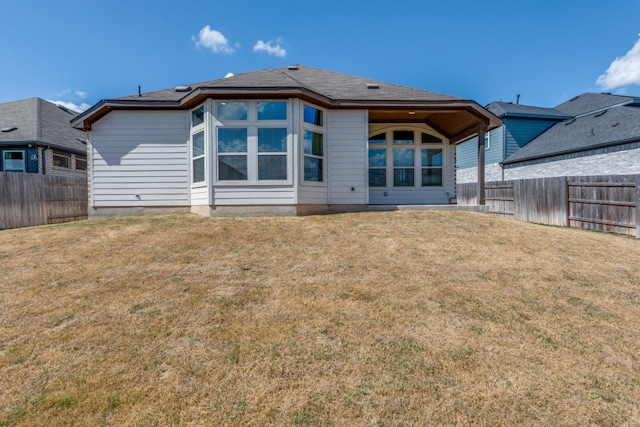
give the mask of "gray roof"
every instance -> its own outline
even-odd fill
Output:
[[[499,102],[495,101],[486,106],[486,109],[490,111],[500,118],[511,116],[529,117],[550,118],[560,119],[572,117],[555,108],[538,107],[519,104],[515,104],[508,102]]]
[[[77,138],[85,139],[85,133],[72,127],[70,121],[79,114],[40,98],[30,98],[24,100],[8,102],[0,104],[0,128],[18,128],[9,132],[0,132],[0,145],[18,145],[31,144],[42,145],[82,153],[86,153],[86,144],[80,142]]]
[[[506,159],[502,164],[510,164],[600,148],[632,142],[640,141],[640,106],[618,106],[563,121],[556,124],[540,135]]]
[[[575,97],[555,107],[558,110],[570,116],[574,117],[592,112],[597,111],[615,106],[636,102],[640,102],[640,99],[636,97],[613,95],[606,93],[586,93]]]
[[[277,88],[284,89],[305,89],[333,101],[368,101],[380,100],[395,101],[399,100],[428,101],[454,101],[463,99],[446,95],[334,72],[301,65],[295,66],[261,70],[233,75],[231,77],[184,85],[192,89],[186,92],[178,92],[173,88],[152,92],[118,98],[115,100],[130,101],[155,101],[159,102],[180,101],[188,97],[198,89],[252,89],[256,90]],[[375,89],[369,89],[366,83],[372,83],[379,86]]]

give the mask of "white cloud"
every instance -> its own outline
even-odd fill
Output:
[[[72,102],[64,101],[49,100],[49,102],[51,102],[55,104],[77,112],[80,113],[85,111],[91,107],[91,105],[83,102],[79,105],[76,104]]]
[[[640,38],[634,45],[623,57],[619,57],[614,60],[604,74],[600,75],[596,81],[596,84],[607,90],[633,84],[640,85]]]
[[[232,53],[236,50],[230,46],[227,38],[220,32],[211,28],[208,24],[199,32],[199,37],[196,42],[196,47],[204,47],[210,49],[214,53]]]
[[[88,95],[87,92],[79,90],[76,90],[75,93],[75,95],[82,99],[85,99],[87,96]]]
[[[254,52],[258,52],[263,51],[267,53],[271,56],[276,56],[282,58],[286,56],[286,50],[280,44],[284,41],[280,38],[278,38],[275,46],[272,41],[265,42],[260,40],[255,44],[253,48]]]
[[[228,72],[225,76],[225,78],[228,78],[234,76],[234,73]]]

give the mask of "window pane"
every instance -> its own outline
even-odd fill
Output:
[[[204,155],[204,132],[198,132],[192,136],[192,157],[197,157],[203,155]]]
[[[319,126],[323,126],[323,111],[310,106],[304,105],[303,112],[304,118],[304,122]]]
[[[310,154],[319,156],[323,156],[323,134],[305,130],[304,133],[304,154]]]
[[[438,168],[429,168],[422,170],[422,186],[442,186],[442,169]]]
[[[219,180],[247,180],[247,155],[223,155],[219,157]]]
[[[442,166],[442,149],[422,149],[422,166]]]
[[[204,113],[205,109],[204,105],[203,105],[192,111],[191,118],[192,122],[191,126],[194,127],[199,125],[203,123],[204,121]]]
[[[4,161],[3,163],[4,171],[9,172],[24,172],[25,170],[24,151],[4,151]]]
[[[369,143],[372,144],[385,144],[386,142],[386,137],[385,133],[381,133],[381,134],[376,135],[369,138]]]
[[[323,182],[323,163],[322,159],[308,157],[304,157],[304,180],[308,181]]]
[[[53,166],[61,168],[70,168],[70,157],[65,155],[57,154],[53,153]]]
[[[258,128],[258,152],[287,152],[287,128]]]
[[[258,120],[287,120],[287,102],[258,102]]]
[[[247,152],[247,128],[218,128],[218,153],[240,153]]]
[[[369,166],[372,167],[379,166],[377,167],[382,167],[386,166],[386,149],[369,149]]]
[[[409,169],[405,168],[403,169],[394,169],[394,186],[398,187],[405,186],[414,186],[414,168]]]
[[[422,142],[423,144],[430,143],[442,143],[442,140],[439,138],[435,136],[424,133],[422,133]]]
[[[369,186],[374,187],[382,187],[386,186],[386,169],[369,169]]]
[[[87,170],[87,161],[86,157],[80,157],[76,156],[75,163],[75,169],[78,170]]]
[[[194,183],[199,182],[203,182],[204,180],[205,160],[204,156],[193,160],[193,181]]]
[[[287,180],[287,155],[260,155],[258,158],[258,180]]]
[[[247,102],[217,102],[218,120],[247,120]]]
[[[394,161],[394,166],[414,166],[414,149],[393,149]]]
[[[394,144],[413,144],[414,142],[414,132],[412,131],[400,130],[395,130],[397,131],[393,131],[393,140]]]

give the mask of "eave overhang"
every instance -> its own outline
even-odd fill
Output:
[[[223,88],[199,87],[177,100],[156,100],[148,98],[143,94],[138,97],[102,100],[72,120],[72,127],[86,131],[91,129],[92,124],[113,110],[187,110],[195,107],[209,98],[226,99],[242,99],[261,98],[276,99],[299,98],[328,109],[369,109],[369,118],[371,123],[426,123],[440,133],[450,139],[451,143],[456,144],[477,134],[481,127],[490,130],[502,125],[502,120],[473,101],[466,100],[429,101],[425,100],[383,100],[333,99],[303,87],[273,87],[265,88],[245,87]]]

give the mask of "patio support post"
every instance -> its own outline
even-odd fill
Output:
[[[485,138],[485,134],[487,125],[484,121],[479,125],[478,140],[478,174],[477,183],[478,181],[477,190],[477,203],[480,205],[485,205]]]

